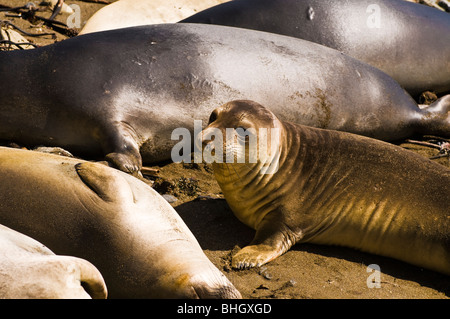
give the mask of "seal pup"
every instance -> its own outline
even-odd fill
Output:
[[[232,257],[232,267],[239,268],[261,266],[284,253],[296,243],[310,243],[347,246],[367,252],[395,258],[422,267],[450,275],[450,213],[448,200],[450,196],[450,170],[408,150],[385,142],[344,132],[313,128],[280,121],[273,113],[259,104],[251,101],[234,101],[217,108],[211,115],[210,123],[202,132],[204,149],[217,156],[212,164],[215,176],[230,207],[239,220],[256,230],[254,240]],[[280,131],[277,138],[267,138],[266,156],[258,157],[252,163],[250,152],[256,148],[261,148],[262,139],[256,138],[257,144],[243,143],[233,143],[233,137],[216,141],[216,135],[225,134],[227,129],[242,128],[250,133],[237,135],[247,140],[262,129]],[[234,158],[233,152],[245,155],[245,161],[226,161],[230,155]],[[268,172],[265,167],[275,168]],[[220,150],[224,157],[217,155]]]
[[[83,259],[67,256],[57,256],[45,246],[31,238],[0,224],[0,298],[5,299],[83,299],[91,298],[102,299],[107,298],[107,288],[99,271],[90,263]]]
[[[85,259],[95,265],[104,277],[110,298],[239,298],[240,294],[228,280],[208,259],[195,238],[178,214],[158,193],[145,183],[130,175],[102,164],[87,162],[73,158],[31,151],[0,147],[0,198],[0,223],[37,240],[57,254],[73,256]]]
[[[392,78],[375,68],[332,49],[310,42],[285,36],[257,31],[212,25],[190,24],[164,24],[114,30],[83,35],[37,49],[0,53],[0,139],[11,141],[27,146],[41,145],[62,147],[78,157],[89,159],[105,158],[118,169],[134,174],[140,170],[142,164],[170,160],[172,149],[179,141],[171,137],[175,128],[185,128],[193,135],[195,119],[206,124],[213,105],[221,105],[231,100],[248,99],[259,101],[268,106],[280,118],[305,125],[352,132],[384,140],[399,140],[417,134],[450,135],[450,99],[443,100],[445,108],[438,111],[432,106],[422,109]]]
[[[382,70],[399,82],[412,96],[417,97],[423,92],[429,90],[439,93],[450,92],[450,18],[448,13],[426,6],[404,1],[380,0],[349,0],[345,1],[329,0],[235,0],[207,9],[181,21],[188,23],[217,24],[251,29],[282,34],[310,41],[336,49]]]
[[[228,0],[119,0],[102,8],[92,15],[78,34],[81,35],[96,32],[142,25],[168,23],[175,23],[198,12],[213,6],[226,2]]]

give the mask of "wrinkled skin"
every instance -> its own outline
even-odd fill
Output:
[[[30,151],[0,148],[0,198],[0,223],[14,229],[39,241],[56,253],[82,258],[94,264],[104,277],[111,298],[239,298],[240,294],[221,272],[209,261],[193,235],[172,207],[155,191],[145,183],[130,175],[102,164],[81,161],[76,159]]]
[[[58,256],[43,245],[29,237],[15,231],[0,224],[0,298],[5,299],[83,299],[91,298],[102,299],[107,298],[107,288],[99,271],[90,263],[83,259],[67,256]]]
[[[392,77],[414,97],[428,90],[440,93],[450,92],[450,15],[434,8],[400,0],[351,0],[347,1],[327,0],[235,0],[207,9],[183,20],[180,22],[224,25],[276,33],[291,36],[310,41],[333,48],[380,69]]]

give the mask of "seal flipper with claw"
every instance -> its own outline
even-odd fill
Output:
[[[138,137],[134,129],[126,122],[121,121],[115,123],[108,131],[108,142],[105,148],[107,151],[106,159],[113,167],[137,177],[141,177],[142,159],[140,153],[138,141]]]
[[[239,251],[232,257],[232,268],[243,269],[255,267],[259,267],[271,261],[280,256],[290,249],[302,236],[302,231],[296,232],[282,222],[280,222],[280,215],[275,210],[265,216],[258,227],[254,238],[250,244]]]

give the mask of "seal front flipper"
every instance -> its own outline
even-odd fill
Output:
[[[250,244],[239,251],[232,257],[232,268],[243,269],[261,266],[283,254],[288,250],[301,238],[301,234],[298,234],[293,231],[285,224],[275,219],[279,214],[274,214],[271,218],[267,218],[267,215],[259,225],[254,238]]]
[[[142,158],[140,154],[137,134],[131,125],[123,121],[119,121],[114,123],[108,130],[106,147],[107,153],[105,159],[114,167],[120,170],[133,175],[139,175],[142,165]]]
[[[120,175],[120,172],[114,170],[102,164],[88,162],[84,162],[75,165],[76,172],[84,183],[98,195],[102,200],[109,202],[117,202],[122,204],[131,203],[134,199],[133,193],[129,185],[123,176]]]

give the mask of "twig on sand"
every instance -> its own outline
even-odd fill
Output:
[[[430,140],[429,142],[412,140],[408,139],[404,142],[408,143],[413,144],[434,148],[439,150],[439,153],[434,156],[428,158],[431,159],[436,159],[444,157],[450,157],[450,140],[444,138],[432,136],[424,136],[424,138],[428,138]],[[431,142],[432,140],[436,141],[436,143]]]

